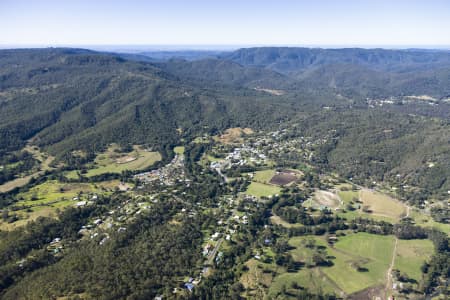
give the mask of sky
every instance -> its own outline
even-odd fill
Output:
[[[0,0],[0,45],[33,45],[37,46],[88,45],[209,45],[214,47],[236,45],[291,45],[314,46],[366,46],[429,47],[450,45],[450,0],[440,0],[303,0],[226,0],[221,1],[211,0],[71,0]]]

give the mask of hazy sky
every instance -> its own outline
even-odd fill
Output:
[[[412,45],[416,46],[439,45],[450,45],[450,0],[334,0],[276,0],[272,1],[258,0],[225,0],[221,1],[209,0],[150,0],[146,1],[134,0],[0,0],[0,44],[65,45],[124,45],[128,44],[187,45],[331,45]]]

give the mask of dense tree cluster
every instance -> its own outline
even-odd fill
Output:
[[[19,176],[26,174],[32,170],[36,167],[38,162],[29,152],[25,151],[15,153],[14,152],[9,154],[0,156],[0,185],[6,182],[14,179]]]

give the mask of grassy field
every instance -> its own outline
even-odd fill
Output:
[[[406,214],[406,206],[401,202],[381,193],[369,190],[360,190],[360,199],[364,205],[368,206],[372,213],[372,214],[387,217],[392,219],[397,220]]]
[[[406,205],[405,205],[399,201],[379,192],[368,190],[362,190],[360,191],[338,191],[338,195],[343,202],[345,208],[348,203],[353,202],[352,206],[356,209],[352,211],[347,209],[345,213],[343,212],[338,213],[339,216],[344,217],[351,220],[361,216],[366,218],[394,223],[398,222],[406,213]],[[371,212],[367,212],[363,211],[363,207],[367,207]],[[355,202],[355,198],[363,202],[361,203]]]
[[[28,212],[24,210],[19,210],[15,212],[20,218],[18,221],[12,223],[8,223],[0,221],[0,230],[4,230],[8,231],[26,225],[30,221],[36,220],[39,217],[56,217],[56,208],[47,206],[38,206],[30,209],[32,210]]]
[[[329,248],[329,253],[336,258],[332,267],[323,269],[324,273],[338,285],[345,293],[350,294],[378,284],[384,283],[386,278],[386,272],[389,267],[391,261],[394,244],[394,237],[390,236],[383,236],[364,233],[358,233],[339,238],[339,240],[335,245],[335,249]],[[356,264],[368,270],[364,272],[360,272],[355,268]]]
[[[177,154],[184,154],[185,148],[184,146],[176,146],[178,147],[174,147],[173,151]]]
[[[410,217],[415,221],[417,225],[425,227],[434,228],[439,230],[450,235],[450,224],[446,224],[437,222],[433,220],[431,216],[420,213],[417,209],[411,209],[410,213]]]
[[[304,226],[303,224],[299,223],[295,223],[293,224],[289,223],[281,218],[281,217],[274,215],[275,216],[271,216],[270,219],[271,223],[276,225],[280,225],[287,228],[297,227],[301,227]]]
[[[138,170],[145,169],[161,159],[161,155],[157,152],[150,152],[145,150],[138,146],[134,146],[134,150],[129,153],[123,153],[117,152],[118,147],[116,145],[112,145],[107,151],[98,155],[95,160],[93,168],[89,169],[85,175],[89,177],[109,173],[120,173],[126,170]],[[74,175],[69,173],[68,176],[72,176]]]
[[[56,210],[75,205],[77,201],[72,199],[81,195],[81,200],[85,200],[89,193],[96,194],[103,194],[112,192],[119,184],[119,180],[107,181],[95,184],[89,183],[62,183],[55,180],[51,180],[33,187],[29,191],[20,193],[16,197],[21,200],[12,205],[19,209],[14,211],[20,219],[13,223],[8,223],[0,222],[0,229],[9,230],[24,225],[29,221],[33,220],[41,216],[48,217],[52,217],[56,216]]]
[[[296,248],[289,251],[295,261],[303,262],[306,265],[296,272],[292,273],[284,273],[276,277],[270,288],[270,295],[274,296],[279,292],[283,285],[288,288],[293,281],[304,287],[315,290],[320,289],[325,292],[332,292],[342,296],[354,293],[376,285],[384,284],[387,270],[390,264],[394,247],[394,236],[383,236],[364,233],[350,233],[346,236],[340,237],[334,247],[330,247],[323,237],[311,236],[295,237],[290,239],[289,244]],[[333,263],[332,266],[306,268],[307,265],[313,265],[312,258],[315,249],[306,247],[308,241],[314,241],[315,247],[323,248]],[[357,270],[358,266],[367,270],[361,271]]]
[[[257,182],[252,182],[248,187],[245,193],[249,195],[252,195],[257,197],[261,197],[266,196],[266,197],[276,195],[274,194],[279,194],[281,189],[279,187],[271,185],[261,183]]]
[[[398,240],[397,249],[395,260],[394,269],[397,269],[401,271],[401,273],[406,273],[409,277],[418,281],[421,279],[421,267],[425,261],[430,258],[434,251],[434,247],[432,241],[428,240]]]
[[[351,203],[349,202],[354,201],[354,199],[359,199],[359,192],[357,191],[338,191],[338,194],[342,201],[346,204]]]
[[[74,197],[80,192],[86,193],[94,191],[91,185],[87,183],[61,183],[55,180],[51,180],[31,188],[29,191],[18,194],[18,198],[24,198],[18,204],[29,206],[34,206],[51,202],[62,200],[70,200]]]
[[[289,291],[293,284],[295,283],[302,287],[305,287],[312,291],[318,292],[321,291],[329,294],[336,293],[335,289],[332,283],[325,277],[321,273],[320,269],[316,268],[311,269],[304,269],[298,272],[294,273],[284,273],[276,277],[270,286],[269,291],[269,295],[270,299],[274,299],[281,291],[283,289]]]
[[[252,180],[256,182],[268,184],[271,179],[275,174],[276,171],[274,170],[264,170],[260,171],[256,171],[254,176]]]

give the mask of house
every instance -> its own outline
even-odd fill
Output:
[[[52,242],[49,244],[53,244],[58,243],[61,241],[61,238],[54,238]]]
[[[194,288],[194,284],[190,283],[186,283],[184,284],[185,288],[189,290],[189,292],[193,292],[192,291]]]
[[[329,236],[328,238],[328,242],[329,244],[333,244],[338,241],[338,238],[335,236]]]
[[[205,257],[206,256],[208,255],[210,250],[212,249],[210,248],[213,248],[211,244],[207,244],[203,249],[202,253]]]

